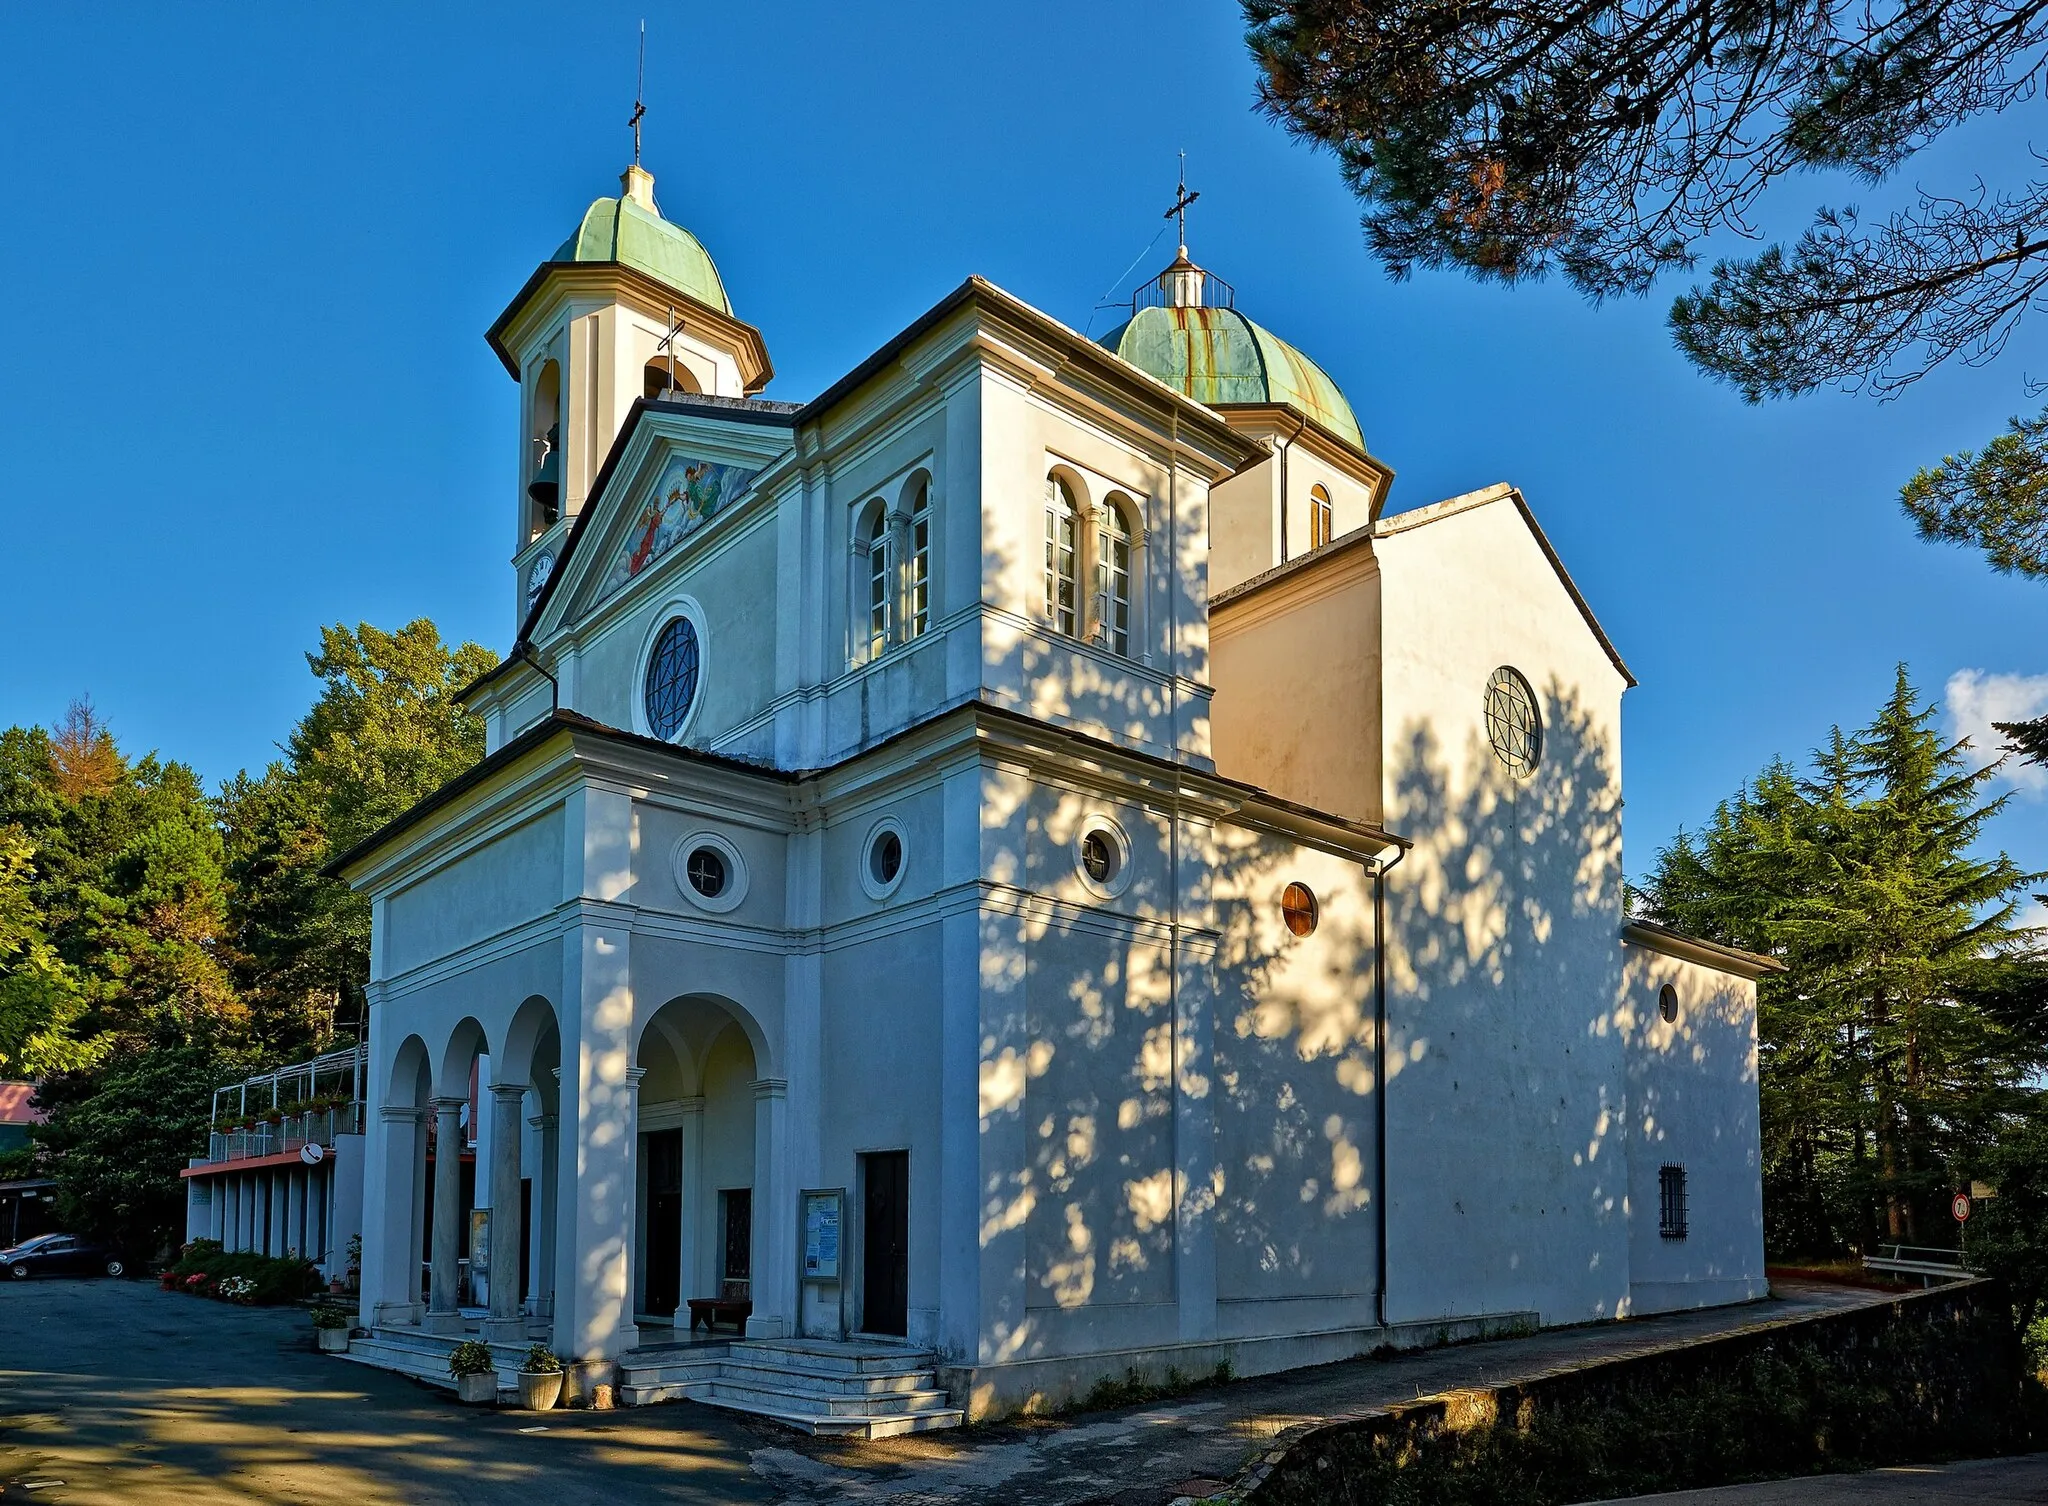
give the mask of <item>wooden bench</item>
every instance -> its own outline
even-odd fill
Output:
[[[732,1323],[743,1333],[751,1311],[751,1300],[743,1298],[717,1297],[686,1299],[690,1317],[690,1331],[694,1333],[700,1323],[710,1332],[715,1333],[720,1322]]]

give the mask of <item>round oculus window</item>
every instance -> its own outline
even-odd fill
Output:
[[[1080,861],[1085,874],[1098,884],[1107,885],[1114,882],[1122,866],[1122,855],[1118,844],[1113,835],[1106,830],[1098,828],[1087,832],[1083,837],[1080,848]]]
[[[1281,904],[1283,918],[1289,931],[1297,937],[1305,937],[1313,933],[1319,921],[1319,904],[1312,890],[1300,882],[1290,882],[1283,892]]]
[[[1667,1023],[1676,1023],[1679,1013],[1679,1002],[1675,987],[1666,983],[1660,990],[1659,999],[1659,1011],[1662,1019]]]
[[[658,738],[671,739],[687,720],[699,682],[700,648],[696,627],[688,618],[679,616],[669,621],[660,632],[648,662],[645,687],[645,708],[649,727]]]
[[[708,844],[693,849],[686,860],[685,871],[689,883],[698,894],[707,899],[716,899],[724,893],[730,880],[728,864],[723,854]]]
[[[1535,696],[1526,679],[1513,667],[1502,666],[1490,675],[1485,692],[1484,715],[1487,737],[1500,761],[1517,777],[1525,777],[1535,770],[1541,757],[1542,729]]]
[[[894,883],[902,868],[903,854],[902,838],[895,830],[885,828],[876,834],[869,846],[867,860],[870,877],[876,886],[885,887]]]

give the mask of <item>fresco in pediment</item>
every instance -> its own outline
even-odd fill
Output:
[[[677,458],[671,462],[639,511],[604,578],[598,598],[608,598],[632,581],[678,544],[738,502],[759,472],[758,468],[743,468],[711,461]]]

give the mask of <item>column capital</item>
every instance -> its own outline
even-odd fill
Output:
[[[705,1112],[706,1100],[701,1094],[682,1097],[676,1101],[678,1111],[685,1116],[701,1115]]]
[[[640,1083],[645,1076],[648,1069],[636,1066],[627,1068],[625,1074],[625,1080],[628,1085],[637,1090]]]
[[[779,1077],[764,1077],[754,1081],[752,1085],[754,1096],[757,1100],[787,1097],[788,1079]]]
[[[528,1117],[527,1121],[529,1125],[543,1130],[556,1127],[559,1121],[557,1115],[552,1113],[543,1113]]]
[[[457,1112],[468,1104],[468,1098],[460,1096],[437,1096],[428,1101],[437,1112],[447,1113]]]
[[[385,1123],[408,1123],[419,1124],[426,1118],[426,1111],[422,1106],[387,1104],[379,1106],[379,1116]]]
[[[522,1099],[529,1090],[530,1085],[522,1083],[502,1082],[493,1081],[488,1088],[493,1097]]]

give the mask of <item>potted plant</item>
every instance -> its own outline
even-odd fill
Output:
[[[522,1408],[535,1411],[552,1409],[559,1399],[563,1384],[563,1368],[561,1360],[546,1345],[537,1343],[529,1347],[518,1372],[518,1386]]]
[[[459,1399],[466,1403],[491,1403],[496,1401],[497,1385],[494,1361],[488,1345],[476,1340],[465,1340],[455,1345],[448,1358],[449,1372],[456,1382]]]
[[[351,1323],[349,1314],[340,1308],[325,1303],[312,1308],[312,1320],[319,1349],[323,1352],[338,1353],[345,1352],[348,1348]]]

